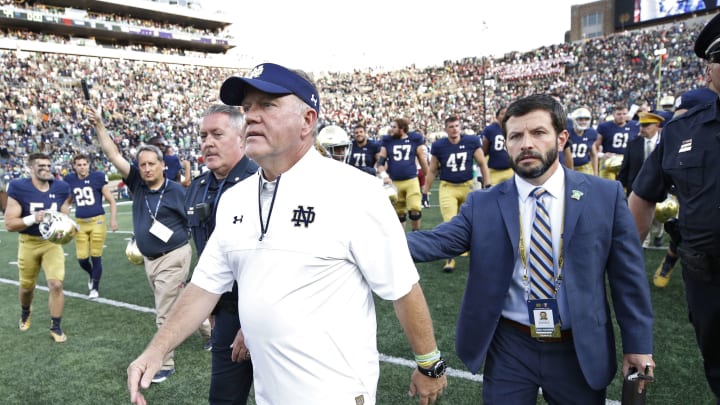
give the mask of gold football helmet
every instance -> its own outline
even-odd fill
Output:
[[[592,118],[591,112],[586,108],[582,107],[575,110],[571,113],[571,117],[573,124],[574,129],[582,131],[587,130],[590,126]],[[588,120],[582,123],[579,122],[580,119]]]
[[[317,138],[318,143],[322,146],[333,159],[340,161],[345,161],[350,151],[351,140],[346,131],[340,127],[335,125],[328,125],[319,132]]]
[[[71,241],[77,233],[79,228],[75,221],[65,214],[57,211],[48,210],[43,212],[42,220],[39,224],[39,228],[41,235],[44,239],[56,244],[65,244]]]
[[[134,235],[129,241],[126,247],[125,253],[130,263],[137,265],[142,265],[144,262],[144,258],[138,247]]]
[[[661,223],[665,223],[670,219],[676,217],[679,211],[679,204],[675,197],[670,194],[663,202],[656,204],[655,209],[655,220]]]
[[[617,174],[621,167],[624,156],[621,154],[614,154],[603,161],[603,165],[606,170],[612,173]]]

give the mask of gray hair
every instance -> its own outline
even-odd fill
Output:
[[[163,154],[161,150],[157,146],[148,144],[146,144],[139,147],[138,148],[136,154],[136,158],[139,157],[140,153],[142,152],[149,151],[155,153],[157,156],[159,161],[164,162],[163,158]]]
[[[221,104],[211,104],[206,110],[202,112],[200,118],[203,119],[208,116],[214,114],[226,114],[230,119],[231,125],[237,129],[241,129],[244,123],[244,115],[238,107]]]
[[[307,81],[316,89],[317,87],[312,74],[299,69],[291,69],[291,71],[295,73],[299,76]],[[302,114],[309,110],[317,111],[302,100],[302,99],[296,96],[298,102],[299,112]],[[318,119],[315,126],[313,129],[313,136],[316,140],[319,133],[318,123],[320,119]],[[318,113],[318,118],[319,118],[319,111]]]

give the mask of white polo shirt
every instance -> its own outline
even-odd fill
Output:
[[[385,300],[395,300],[405,296],[420,278],[410,255],[403,229],[399,226],[396,214],[379,180],[346,164],[323,157],[313,148],[298,163],[280,177],[262,241],[259,207],[260,174],[246,179],[224,193],[219,202],[215,229],[194,272],[192,283],[211,292],[222,293],[231,289],[233,280],[238,280],[239,314],[246,343],[252,355],[256,403],[261,404],[353,404],[356,397],[363,395],[365,404],[374,404],[379,373],[379,362],[376,344],[376,320],[372,291]]]

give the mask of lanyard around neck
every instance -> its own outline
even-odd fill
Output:
[[[146,193],[144,197],[147,209],[153,220],[156,220],[158,211],[165,191],[168,183],[168,179],[165,179],[158,201],[157,201],[154,213],[151,211],[148,200],[147,195]]]
[[[280,176],[278,175],[275,181],[275,188],[274,188],[266,221],[263,220],[262,207],[263,178],[261,174],[259,177],[259,188],[258,197],[259,211],[261,230],[261,234],[258,241],[262,241],[268,230],[269,226],[270,218],[272,213],[277,192],[278,188],[279,188]]]

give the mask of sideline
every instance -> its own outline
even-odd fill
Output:
[[[123,308],[145,313],[155,313],[155,309],[99,297],[95,302],[121,308]],[[448,367],[445,374],[451,377],[458,378],[478,382],[482,384],[484,377],[480,374],[473,374],[467,371],[455,369]],[[416,365],[414,361],[402,358],[390,356],[380,353],[379,358],[381,362],[403,366],[411,369],[415,369]],[[74,292],[64,290],[64,295],[70,297],[82,299],[90,301],[86,294],[81,294]],[[19,281],[0,278],[0,283],[19,286]],[[620,401],[610,400],[606,400],[606,405],[621,405]],[[36,288],[46,292],[49,292],[47,287],[38,285]]]

